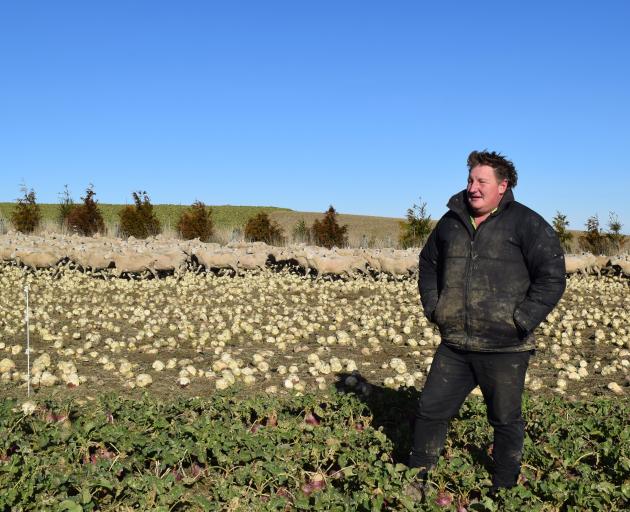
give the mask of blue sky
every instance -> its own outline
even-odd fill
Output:
[[[208,204],[271,205],[306,211],[323,211],[332,203],[339,212],[400,217],[421,196],[433,218],[443,215],[448,197],[465,186],[467,154],[474,149],[498,150],[513,160],[520,174],[515,197],[551,220],[557,210],[567,214],[572,228],[581,229],[587,217],[597,213],[604,226],[611,210],[616,212],[628,233],[630,178],[630,30],[630,1],[489,2],[355,1],[65,1],[48,1],[0,2],[0,201],[15,200],[22,182],[35,189],[40,202],[55,202],[66,183],[77,200],[91,182],[101,203],[130,203],[132,190],[147,190],[154,203],[188,204],[199,198]]]

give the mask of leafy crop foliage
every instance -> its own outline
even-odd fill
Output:
[[[342,247],[347,246],[348,242],[347,235],[347,225],[339,226],[337,219],[337,213],[332,205],[328,209],[324,214],[323,220],[315,220],[311,229],[312,233],[313,241],[316,245],[328,248],[337,247]]]
[[[41,212],[39,206],[36,201],[36,194],[32,188],[29,192],[26,186],[21,186],[22,197],[18,198],[16,205],[11,213],[11,221],[16,230],[25,233],[31,233],[39,226],[41,219]]]
[[[98,205],[98,202],[94,200],[95,193],[91,184],[86,190],[85,196],[81,198],[84,203],[77,205],[73,205],[70,209],[65,221],[67,226],[70,231],[78,233],[84,236],[91,236],[98,232],[103,233],[105,229],[103,217]]]
[[[183,239],[190,240],[196,238],[204,242],[208,242],[213,234],[213,224],[211,216],[211,211],[202,201],[196,201],[187,209],[183,211],[177,224],[177,229]]]
[[[400,223],[400,233],[399,240],[400,246],[404,249],[411,247],[421,247],[428,237],[432,229],[430,216],[426,213],[426,202],[421,202],[419,205],[415,204],[407,210],[406,218],[407,220]]]
[[[570,252],[571,248],[571,242],[573,238],[573,234],[567,230],[569,223],[567,216],[558,211],[557,211],[555,216],[552,222],[554,230],[560,242],[562,247],[565,252]]]
[[[153,207],[146,192],[142,191],[132,192],[132,196],[134,200],[134,205],[126,205],[119,213],[121,235],[126,237],[131,236],[142,239],[159,234],[161,231],[161,225],[154,212]]]
[[[264,212],[260,212],[249,219],[245,225],[244,232],[244,236],[247,241],[261,241],[271,245],[276,244],[280,245],[284,242],[283,230],[276,222],[269,218],[268,214]]]
[[[558,398],[525,399],[524,412],[527,422],[521,485],[502,492],[497,501],[486,495],[490,481],[487,451],[492,436],[481,399],[468,399],[452,425],[443,457],[431,475],[425,505],[414,504],[403,490],[418,472],[396,462],[395,452],[408,453],[409,423],[404,419],[418,393],[404,390],[362,402],[350,394],[333,393],[282,398],[267,395],[244,399],[234,392],[215,393],[210,399],[183,399],[171,402],[143,397],[140,401],[112,395],[100,396],[88,406],[79,406],[71,401],[41,400],[34,415],[24,415],[15,400],[0,401],[0,510],[50,510],[53,502],[56,510],[348,510],[359,511],[400,510],[441,510],[435,499],[448,493],[456,505],[479,511],[568,510],[622,510],[630,496],[630,432],[627,427],[628,402],[612,399],[571,403]]]

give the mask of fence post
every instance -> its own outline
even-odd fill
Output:
[[[30,399],[31,389],[31,382],[30,359],[30,339],[29,316],[29,286],[27,282],[24,287],[26,302],[25,318],[26,326],[26,342],[27,346],[26,350],[27,356],[27,395]]]

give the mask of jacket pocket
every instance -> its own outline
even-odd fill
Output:
[[[491,295],[484,293],[473,293],[471,299],[471,307],[469,321],[472,335],[477,337],[497,340],[501,340],[512,343],[520,339],[520,335],[514,318],[515,302],[508,297],[503,296]]]
[[[519,339],[524,339],[530,334],[529,330],[522,325],[518,320],[517,315],[517,308],[515,308],[513,314],[513,322],[516,328],[518,335]]]
[[[433,321],[439,327],[442,334],[462,333],[464,331],[465,305],[463,299],[463,294],[461,290],[454,288],[445,288],[442,292],[440,296],[433,315]]]
[[[431,315],[431,321],[438,325],[439,327],[441,317],[439,316],[441,308],[442,303],[443,305],[444,299],[444,294],[441,294],[438,299],[438,301]]]

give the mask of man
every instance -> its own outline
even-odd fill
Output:
[[[534,331],[559,301],[565,288],[565,268],[563,252],[554,231],[540,215],[514,200],[512,190],[517,184],[517,173],[512,162],[496,152],[473,152],[468,157],[468,184],[466,189],[453,196],[448,203],[449,210],[437,223],[420,254],[419,290],[426,317],[439,327],[442,341],[435,354],[416,412],[414,435],[409,466],[421,468],[415,490],[421,490],[428,471],[436,464],[445,441],[449,421],[458,411],[468,394],[479,384],[486,404],[488,420],[494,431],[493,457],[494,467],[491,493],[516,485],[520,469],[524,435],[524,423],[521,412],[521,401],[528,361],[535,348]]]

